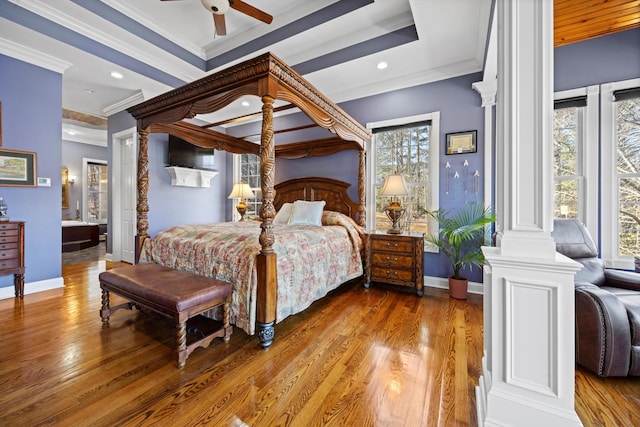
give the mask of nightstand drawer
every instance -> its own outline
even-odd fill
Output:
[[[389,251],[396,252],[413,253],[413,245],[411,241],[403,240],[396,240],[382,239],[374,238],[371,243],[373,251]]]
[[[376,281],[377,280],[383,281],[394,280],[405,282],[409,282],[412,286],[414,278],[412,270],[402,270],[390,268],[373,267],[372,272],[372,280]]]
[[[391,253],[387,253],[377,252],[378,253],[373,253],[372,260],[373,265],[377,267],[409,268],[413,268],[413,257],[409,255],[403,255]]]

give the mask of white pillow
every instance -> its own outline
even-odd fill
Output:
[[[284,203],[276,215],[273,221],[274,224],[281,224],[285,225],[288,224],[293,208],[293,203]]]
[[[311,202],[307,201],[298,200],[293,203],[293,208],[288,224],[293,225],[311,225],[320,226],[322,225],[321,221],[322,217],[323,209],[325,205],[325,201]]]

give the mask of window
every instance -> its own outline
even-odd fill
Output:
[[[599,245],[602,258],[609,268],[633,269],[633,254],[640,253],[640,78],[557,93],[554,125],[555,217],[575,217],[584,222]]]
[[[554,168],[554,218],[575,218],[586,224],[593,236],[598,235],[598,127],[598,86],[560,92],[555,95],[554,112],[553,164]]]
[[[602,157],[603,189],[611,189],[602,193],[603,242],[602,255],[608,265],[617,268],[632,268],[632,255],[640,252],[640,79],[603,85],[602,108]]]
[[[583,201],[582,176],[582,163],[581,158],[583,143],[583,118],[586,105],[586,96],[567,100],[555,101],[554,110],[554,218],[577,218],[582,220],[582,210],[579,205]]]
[[[103,224],[107,223],[108,205],[108,171],[106,162],[98,160],[84,159],[85,180],[86,184],[85,188],[86,194],[85,198],[86,202],[85,209],[86,207],[86,221]]]
[[[384,211],[389,202],[388,198],[378,196],[387,176],[396,173],[404,177],[411,195],[400,200],[406,212],[400,222],[402,230],[428,233],[429,226],[433,226],[432,221],[426,212],[438,208],[439,132],[439,111],[429,114],[367,124],[373,134],[367,157],[367,228],[372,229],[388,229],[391,224]]]
[[[259,211],[261,204],[261,192],[260,169],[260,160],[258,155],[251,154],[234,155],[234,168],[235,182],[243,182],[248,183],[255,195],[255,197],[250,199],[246,199],[247,209],[246,217],[250,217],[259,216]],[[237,200],[234,203],[233,211],[235,214],[235,207]]]

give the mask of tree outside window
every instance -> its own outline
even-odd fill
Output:
[[[640,97],[616,101],[616,180],[618,184],[618,192],[619,214],[618,222],[619,238],[619,256],[627,256],[640,253]]]

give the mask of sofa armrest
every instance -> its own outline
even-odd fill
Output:
[[[592,284],[582,283],[577,283],[575,289],[576,305],[575,309],[576,321],[576,362],[602,377],[615,376],[626,376],[629,370],[631,347],[631,334],[626,309],[615,295]]]
[[[640,273],[637,273],[629,271],[612,269],[605,269],[605,274],[606,286],[614,287],[632,290],[636,291],[640,291]]]

